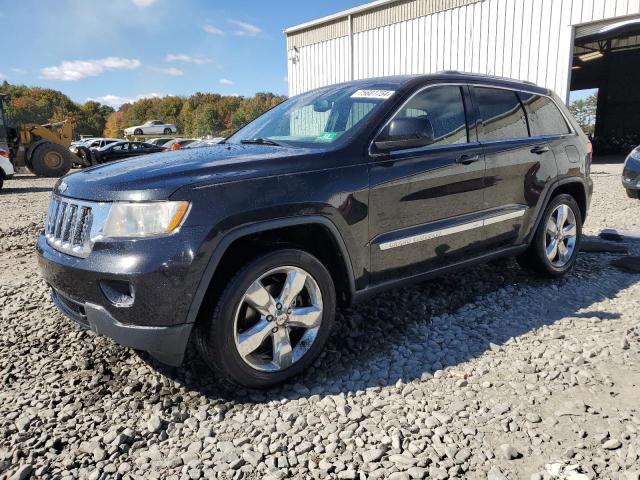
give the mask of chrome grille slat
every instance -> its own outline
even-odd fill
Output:
[[[55,222],[54,231],[53,236],[54,234],[54,238],[59,238],[61,233],[62,223],[64,218],[64,214],[66,209],[67,203],[65,202],[61,202],[59,207],[58,210]]]
[[[60,237],[63,243],[67,242],[69,237],[73,212],[73,206],[67,202],[64,214],[61,228]]]
[[[109,210],[110,204],[83,201],[62,197],[55,194],[51,198],[45,221],[45,234],[48,244],[57,250],[70,255],[84,258],[90,254],[93,246],[93,238],[100,230],[93,232],[94,216],[98,216],[99,223],[104,221]]]

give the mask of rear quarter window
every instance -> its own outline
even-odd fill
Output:
[[[555,102],[550,98],[544,96],[521,92],[520,96],[527,112],[532,136],[555,135],[562,135],[571,133],[571,130]]]

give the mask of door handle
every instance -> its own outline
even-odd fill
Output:
[[[462,155],[456,159],[456,163],[464,165],[469,165],[480,160],[480,156],[478,155],[469,155],[466,154]]]
[[[550,151],[550,149],[548,146],[544,145],[538,145],[540,146],[535,146],[532,150],[531,148],[531,153],[539,155],[546,153]]]

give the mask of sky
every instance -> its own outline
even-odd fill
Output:
[[[287,56],[284,32],[285,28],[362,4],[365,0],[323,0],[319,2],[288,0],[247,0],[225,1],[209,0],[0,0],[0,19],[3,25],[3,58],[0,64],[0,80],[60,90],[79,103],[92,99],[117,107],[121,103],[147,96],[190,95],[198,91],[250,96],[260,91],[287,94]]]

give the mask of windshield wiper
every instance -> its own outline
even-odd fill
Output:
[[[267,138],[257,138],[253,139],[245,139],[240,141],[241,144],[251,144],[266,145],[283,147],[284,145],[281,144]]]

